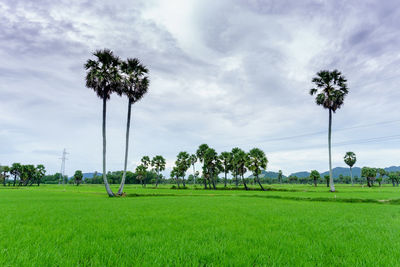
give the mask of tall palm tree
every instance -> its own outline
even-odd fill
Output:
[[[103,101],[102,133],[103,141],[103,179],[107,193],[111,197],[115,196],[110,187],[106,175],[106,103],[110,98],[111,94],[115,92],[120,95],[122,93],[121,86],[121,77],[119,69],[120,67],[120,61],[118,57],[114,55],[112,51],[108,49],[98,50],[92,54],[97,58],[95,60],[89,59],[83,67],[87,70],[86,77],[86,87],[93,89],[99,98],[100,97]]]
[[[328,138],[329,160],[330,189],[331,193],[335,191],[334,183],[332,173],[331,146],[331,136],[332,118],[332,114],[344,104],[344,99],[348,92],[347,81],[343,75],[337,70],[330,71],[326,70],[322,70],[317,73],[317,76],[312,79],[312,81],[317,87],[310,89],[310,95],[316,95],[316,104],[320,105],[329,110],[329,121]]]
[[[166,161],[165,161],[164,157],[160,155],[156,155],[151,161],[151,166],[155,169],[153,170],[157,173],[156,184],[156,188],[158,185],[160,176],[160,172],[164,170],[165,170]]]
[[[353,152],[347,152],[344,157],[344,162],[348,165],[350,169],[351,179],[352,186],[354,185],[353,182],[352,168],[356,162],[356,154]]]
[[[261,150],[257,148],[254,148],[249,151],[246,163],[246,165],[249,170],[253,172],[253,174],[262,190],[265,191],[265,190],[262,185],[259,178],[259,174],[261,173],[262,169],[266,169],[268,161],[266,156],[265,155],[264,151]]]
[[[120,186],[118,191],[118,195],[122,195],[125,182],[126,178],[127,165],[128,157],[129,139],[129,135],[131,116],[131,109],[132,105],[140,100],[147,93],[149,85],[149,80],[147,76],[148,72],[148,69],[140,63],[139,59],[135,58],[131,59],[130,58],[121,63],[121,70],[123,78],[122,85],[123,83],[123,94],[127,95],[128,101],[127,123],[126,132],[126,140],[125,149],[124,168],[123,175]]]

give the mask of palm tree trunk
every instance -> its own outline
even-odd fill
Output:
[[[331,137],[332,119],[332,111],[333,110],[329,109],[329,121],[328,138],[329,156],[329,165],[330,183],[330,190],[331,192],[335,192],[335,188],[333,179],[332,170],[332,165],[331,148]]]
[[[193,165],[193,185],[197,184],[196,183],[195,167],[194,163]]]
[[[244,178],[244,176],[242,173],[241,177],[242,175],[242,180],[246,191],[247,189],[248,191],[248,188]]]
[[[183,176],[182,178],[183,188],[185,188],[186,187],[185,182],[185,180]]]
[[[226,189],[227,185],[227,172],[225,172],[224,186]]]
[[[108,196],[111,197],[115,196],[110,187],[107,180],[106,173],[106,100],[107,100],[106,96],[103,96],[103,120],[102,127],[103,147],[103,179]]]
[[[353,179],[352,171],[352,167],[350,167],[351,180],[352,186],[354,186]]]
[[[203,177],[204,187],[204,189],[207,189],[207,182],[205,177]]]
[[[159,179],[159,172],[157,172],[156,183],[156,189],[158,187]]]
[[[257,174],[256,179],[257,177],[257,181],[263,191],[265,191],[265,190],[262,185],[258,176]]]
[[[15,173],[14,178],[13,185],[15,188],[16,182],[17,175]]]
[[[238,187],[238,179],[237,174],[237,170],[236,168],[235,179],[236,187]]]
[[[129,100],[128,105],[127,123],[126,134],[125,154],[124,165],[124,169],[122,178],[120,186],[118,191],[118,195],[122,195],[124,186],[125,185],[127,166],[128,157],[129,139],[130,122],[131,118],[131,110],[132,102],[133,101]]]

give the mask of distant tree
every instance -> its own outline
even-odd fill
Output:
[[[79,185],[81,182],[83,178],[83,175],[81,170],[77,170],[76,172],[75,170],[74,179],[74,180],[77,186],[79,186]]]
[[[345,78],[338,70],[331,71],[323,70],[318,72],[316,77],[313,78],[312,81],[317,87],[310,90],[310,95],[316,95],[316,105],[322,105],[324,108],[329,110],[329,126],[328,137],[329,159],[330,190],[331,192],[335,191],[334,183],[332,173],[331,146],[331,136],[332,118],[332,114],[343,105],[345,96],[348,94],[347,80]]]
[[[312,170],[310,174],[310,179],[314,182],[314,186],[317,187],[317,183],[320,178],[320,173],[316,170]]]
[[[247,171],[245,165],[248,160],[248,154],[243,151],[244,150],[238,149],[233,154],[233,161],[236,167],[237,174],[241,176],[243,184],[245,188],[245,190],[248,190],[247,183],[246,185],[246,180],[244,179],[244,175]]]
[[[279,170],[278,175],[278,180],[281,185],[282,183],[282,179],[283,177],[282,170]]]
[[[228,152],[222,152],[219,156],[219,158],[221,162],[223,168],[224,176],[224,186],[226,189],[227,185],[227,172],[228,174],[230,170],[231,172],[232,166],[231,164],[232,160],[232,153]]]
[[[217,153],[216,152],[213,148],[207,148],[207,149],[204,153],[203,161],[204,159],[203,174],[204,178],[208,181],[209,185],[210,190],[212,185],[215,191],[216,187],[216,178],[218,175],[222,170],[222,165],[219,158]],[[205,186],[206,188],[206,183]]]
[[[42,180],[45,175],[46,171],[44,165],[40,164],[36,166],[35,173],[35,179],[38,186],[40,186],[40,184]]]
[[[118,191],[118,195],[122,195],[126,177],[127,166],[128,156],[129,138],[129,134],[131,118],[131,109],[132,105],[140,100],[147,93],[149,85],[149,80],[147,76],[148,70],[145,66],[140,63],[139,59],[135,58],[128,58],[127,60],[122,62],[121,66],[122,78],[122,92],[128,99],[127,125],[126,130],[125,159],[124,157],[124,170],[120,186]]]
[[[16,185],[16,181],[17,177],[19,177],[21,175],[22,169],[22,165],[19,163],[13,163],[10,169],[10,174],[14,176],[13,185],[14,186]]]
[[[110,98],[111,94],[115,92],[121,95],[122,91],[121,83],[122,79],[119,69],[120,65],[120,61],[118,57],[114,55],[112,51],[108,49],[98,50],[92,54],[96,57],[96,60],[89,59],[84,66],[87,71],[86,76],[86,87],[93,89],[96,92],[97,96],[103,100],[102,134],[103,140],[103,179],[107,194],[111,197],[115,196],[108,183],[106,175],[107,174],[106,169],[106,103]]]
[[[142,187],[145,187],[145,185],[144,181],[146,177],[147,173],[147,167],[142,164],[141,164],[137,166],[135,171],[137,179],[140,180]]]
[[[354,185],[353,181],[352,168],[356,162],[356,154],[353,152],[347,152],[344,157],[344,162],[349,166],[350,170],[351,180],[352,186]]]
[[[187,171],[190,167],[191,164],[190,159],[190,155],[186,152],[180,152],[177,157],[177,159],[175,163],[178,169],[178,172],[180,176],[182,179],[183,186],[184,188],[186,187],[185,180],[185,176]]]
[[[196,153],[197,158],[199,161],[199,162],[203,164],[202,170],[203,169],[204,171],[204,155],[205,151],[210,147],[206,144],[201,144],[197,150]],[[207,189],[207,186],[205,178],[204,181],[205,189]],[[204,172],[203,175],[204,177]]]
[[[328,188],[329,188],[330,176],[328,175],[324,175],[324,178],[326,182]]]
[[[9,176],[10,168],[7,166],[0,166],[0,177],[3,181],[3,186],[6,186],[6,181]]]
[[[234,148],[233,148],[231,152],[232,156],[231,161],[231,170],[235,179],[235,184],[237,188],[238,186],[238,180],[239,170],[238,163],[239,159],[238,154],[241,154],[245,152],[240,149],[241,148],[236,147]]]
[[[395,172],[390,172],[388,175],[389,180],[392,182],[393,187],[397,186],[396,185],[396,183],[398,187],[399,175],[399,174]]]
[[[265,191],[265,190],[260,181],[259,176],[261,173],[261,171],[266,169],[268,161],[267,158],[262,150],[257,148],[252,148],[249,152],[247,157],[246,166],[253,174],[257,182],[263,191]]]
[[[158,185],[159,181],[161,177],[160,176],[160,172],[165,170],[166,161],[165,161],[164,157],[160,155],[156,155],[151,161],[151,165],[156,173],[157,174],[156,183],[156,188]]]
[[[191,154],[193,155],[190,155],[189,161],[191,166],[193,167],[193,184],[197,183],[196,182],[196,177],[195,164],[197,162],[197,158],[196,154]]]
[[[383,168],[378,168],[377,171],[378,174],[379,172],[380,178],[379,176],[376,180],[379,184],[380,187],[384,176],[388,174],[387,173]]]
[[[374,186],[373,185],[373,181],[374,181],[377,174],[377,170],[376,168],[364,167],[363,167],[361,171],[361,176],[366,178],[367,179],[367,183],[368,187]]]

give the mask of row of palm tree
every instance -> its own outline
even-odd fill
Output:
[[[131,116],[131,111],[132,105],[140,100],[147,93],[149,86],[148,69],[136,58],[129,58],[124,62],[109,49],[103,50],[99,50],[93,53],[96,59],[89,59],[83,67],[87,70],[86,77],[86,87],[94,90],[98,97],[102,99],[103,103],[102,131],[103,145],[103,179],[106,190],[110,197],[116,196],[111,189],[107,180],[106,173],[106,112],[107,102],[113,93],[126,96],[128,100],[125,152],[124,159],[124,171],[122,180],[117,194],[122,196],[125,183],[128,158],[129,144],[129,135]]]
[[[146,176],[149,168],[151,167],[151,171],[155,173],[156,175],[156,186],[157,188],[162,176],[161,172],[165,170],[166,162],[165,158],[161,155],[157,155],[152,158],[151,160],[149,156],[143,156],[141,160],[141,164],[138,165],[135,170],[137,177],[140,181],[143,187],[145,187],[146,186],[145,181]]]
[[[16,186],[17,179],[19,181],[18,185],[21,186],[21,185],[26,186],[35,183],[39,186],[42,178],[43,178],[46,172],[44,165],[40,164],[36,166],[31,164],[25,165],[18,163],[12,163],[11,167],[7,166],[0,166],[0,181],[2,181],[4,186],[6,186],[6,182],[10,176],[13,180],[13,186]]]
[[[227,175],[231,172],[235,180],[236,187],[238,186],[240,177],[246,190],[248,189],[244,176],[247,171],[251,171],[257,183],[258,183],[262,190],[265,190],[259,179],[261,172],[266,169],[268,161],[263,151],[258,148],[253,148],[247,153],[241,149],[236,147],[230,152],[225,151],[218,155],[217,151],[206,144],[200,145],[195,154],[190,155],[189,153],[184,151],[179,153],[169,177],[176,179],[179,188],[180,188],[179,181],[182,181],[184,189],[185,187],[185,176],[188,169],[193,165],[194,184],[198,174],[194,167],[196,162],[199,161],[202,165],[202,176],[205,189],[217,189],[216,184],[217,178],[220,173],[224,173],[224,187],[227,187]]]

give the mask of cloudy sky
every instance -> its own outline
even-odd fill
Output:
[[[0,4],[0,125],[0,164],[22,163],[45,164],[50,174],[60,170],[62,149],[67,148],[66,173],[70,175],[77,169],[87,172],[101,169],[101,100],[89,89],[85,87],[83,65],[96,49],[109,48],[122,58],[137,57],[150,69],[151,86],[145,98],[133,106],[132,138],[128,168],[132,170],[143,155],[165,155],[171,168],[178,151],[194,152],[200,144],[207,143],[219,152],[230,151],[235,145],[247,150],[254,147],[263,148],[269,160],[268,169],[274,171],[282,169],[284,173],[315,169],[322,171],[328,170],[327,138],[328,112],[316,104],[308,92],[312,86],[311,79],[321,69],[339,69],[346,76],[350,90],[344,105],[333,117],[333,166],[344,166],[343,158],[345,151],[354,151],[358,158],[357,166],[382,166],[400,165],[400,110],[399,106],[400,92],[398,85],[400,80],[400,4],[397,0],[375,1],[333,1],[189,0],[102,1],[2,0]],[[124,138],[127,106],[126,99],[114,95],[108,103],[107,126],[108,150],[107,161],[109,171],[123,169]]]

